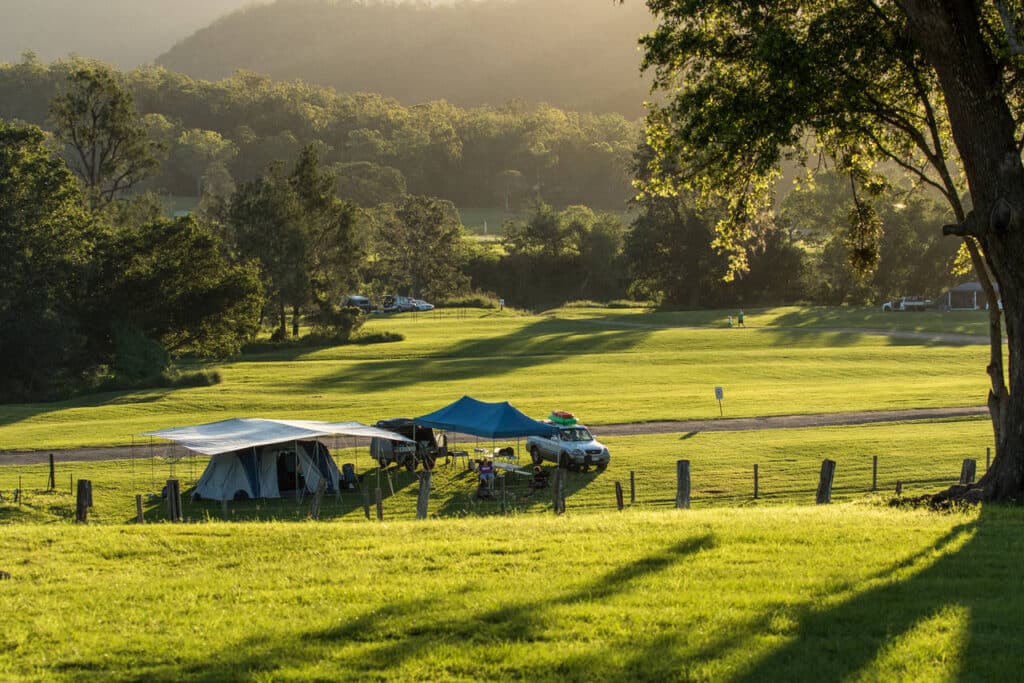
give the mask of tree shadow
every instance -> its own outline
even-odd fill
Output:
[[[307,382],[309,388],[346,385],[354,392],[371,392],[438,382],[449,382],[490,377],[542,365],[553,364],[572,356],[621,352],[633,348],[652,333],[654,329],[588,329],[576,321],[551,318],[536,321],[504,336],[465,340],[425,357],[360,362],[333,373],[323,375]]]
[[[636,650],[631,662],[609,680],[631,680],[670,677],[685,677],[684,673],[747,647],[752,636],[771,633],[785,643],[729,679],[746,683],[780,680],[791,681],[838,682],[856,679],[875,680],[887,674],[870,671],[871,666],[894,652],[919,627],[946,614],[950,608],[962,610],[968,615],[962,650],[951,654],[961,665],[953,679],[988,681],[1013,679],[1019,676],[1019,653],[1014,649],[990,647],[989,642],[1019,642],[1024,635],[1024,624],[1015,608],[1020,602],[1003,598],[1006,591],[1016,592],[1020,585],[1018,569],[1024,561],[1024,541],[1019,532],[1019,513],[985,507],[976,520],[956,526],[933,546],[898,560],[885,569],[857,582],[861,584],[880,584],[831,606],[825,606],[835,595],[853,590],[853,586],[832,583],[797,606],[782,604],[762,610],[763,614],[683,657],[683,633],[669,632]],[[783,623],[796,625],[790,629],[775,622],[780,613],[784,615]],[[902,674],[907,681],[919,677],[910,669]]]
[[[224,648],[213,657],[186,665],[142,665],[135,680],[158,681],[216,681],[251,680],[256,673],[271,675],[292,661],[317,661],[336,648],[353,642],[361,644],[359,657],[346,661],[345,669],[329,679],[387,679],[398,675],[405,663],[446,645],[471,646],[482,650],[498,642],[542,643],[550,640],[552,612],[564,606],[608,598],[632,590],[637,583],[666,570],[695,553],[715,547],[715,539],[710,533],[683,540],[612,569],[595,579],[563,590],[543,599],[519,600],[511,593],[495,607],[473,610],[468,582],[446,595],[388,601],[336,626],[324,629],[315,629],[282,638],[269,635],[258,636]],[[601,678],[606,666],[598,657],[566,659],[557,673],[579,680]],[[439,623],[431,622],[429,616],[441,600],[464,604],[464,617]],[[545,667],[534,671],[538,678],[551,678],[553,672]],[[517,676],[530,678],[530,671],[517,671]]]

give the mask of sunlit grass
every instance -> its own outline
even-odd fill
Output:
[[[930,314],[885,314],[843,309],[777,309],[748,313],[748,330],[699,326],[724,312],[659,314],[636,309],[566,309],[551,315],[529,316],[510,311],[448,311],[370,319],[367,330],[401,332],[405,341],[254,354],[216,366],[224,381],[212,387],[102,394],[60,403],[0,406],[0,450],[42,449],[130,443],[133,437],[148,430],[242,416],[364,421],[424,414],[468,393],[483,400],[507,400],[537,418],[554,409],[569,409],[594,424],[718,417],[719,407],[713,396],[713,386],[725,387],[724,413],[731,417],[896,408],[980,405],[986,392],[986,345],[960,345],[855,332],[854,327],[872,329],[885,321],[957,331],[974,330],[967,318],[934,318]],[[850,331],[832,331],[811,323],[822,320]]]
[[[848,505],[618,513],[355,524],[330,523],[172,526],[15,526],[0,536],[0,558],[14,579],[0,583],[5,626],[0,633],[0,675],[16,679],[191,680],[496,680],[921,680],[1015,680],[1019,665],[1021,597],[1007,587],[1024,557],[1020,511],[992,509],[967,514],[937,515]]]

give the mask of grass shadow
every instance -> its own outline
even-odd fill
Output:
[[[347,367],[341,371],[323,375],[307,383],[308,388],[345,385],[357,393],[408,387],[436,382],[448,382],[491,377],[541,365],[553,364],[571,356],[622,352],[633,348],[653,332],[649,329],[598,329],[570,320],[547,318],[529,324],[505,336],[462,341],[432,355],[418,358],[365,361]]]
[[[615,567],[595,579],[573,585],[569,576],[562,589],[543,599],[521,600],[512,594],[490,609],[473,610],[468,594],[469,582],[447,595],[393,600],[330,628],[313,629],[282,639],[268,635],[229,645],[207,660],[177,665],[141,665],[134,681],[220,681],[251,680],[255,675],[272,676],[290,663],[319,661],[337,647],[355,642],[361,644],[361,655],[347,661],[331,680],[389,679],[400,676],[405,662],[428,655],[437,647],[475,647],[483,651],[497,642],[543,643],[551,640],[552,611],[563,606],[609,598],[629,590],[698,552],[715,547],[714,537],[708,533],[684,540]],[[516,672],[519,677],[550,679],[554,673],[576,680],[599,680],[604,678],[605,662],[596,658],[570,658],[555,673],[547,669]],[[442,622],[431,622],[428,616],[439,601],[465,603],[464,617]],[[86,672],[88,661],[63,663],[67,672]]]

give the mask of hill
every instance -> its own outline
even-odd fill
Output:
[[[300,79],[349,91],[379,92],[409,105],[442,98],[463,106],[498,105],[515,99],[528,103],[542,102],[576,110],[639,115],[648,92],[647,79],[640,77],[637,38],[653,27],[653,19],[642,2],[621,5],[591,0],[488,0],[447,5],[363,3],[352,0],[280,0],[274,4],[250,6],[222,18],[174,46],[156,60],[159,64],[194,77],[217,80],[240,68],[267,74],[277,79]]]
[[[15,62],[24,51],[32,51],[45,61],[73,54],[100,59],[124,68],[131,68],[151,61],[161,52],[182,38],[207,25],[218,17],[252,2],[251,0],[116,0],[6,0],[3,4],[3,19],[0,23],[0,62]]]

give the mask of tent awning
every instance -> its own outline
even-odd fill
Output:
[[[278,420],[251,418],[235,418],[218,422],[185,427],[179,427],[143,433],[147,436],[153,436],[176,442],[193,451],[208,455],[214,455],[263,445],[315,438],[325,436],[342,435],[362,437],[378,437],[394,441],[413,442],[408,438],[393,432],[355,422],[328,422],[297,420]]]
[[[415,424],[490,438],[504,438],[534,435],[550,436],[555,430],[551,425],[530,418],[506,402],[498,402],[492,403],[479,401],[468,396],[464,397],[434,412],[415,418]]]

